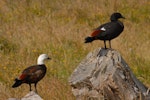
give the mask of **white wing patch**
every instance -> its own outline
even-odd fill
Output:
[[[99,30],[105,31],[107,30],[103,27]]]

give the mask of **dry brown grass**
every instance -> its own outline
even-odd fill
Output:
[[[38,85],[38,90],[42,90],[38,93],[46,100],[72,100],[74,99],[67,81],[69,76],[74,69],[79,63],[87,54],[89,52],[103,45],[103,41],[96,41],[91,44],[84,44],[84,38],[90,34],[94,28],[103,23],[109,21],[109,17],[113,12],[117,11],[122,13],[126,18],[126,20],[123,20],[125,27],[124,32],[117,38],[112,41],[112,48],[116,49],[120,52],[132,69],[138,78],[144,82],[148,87],[150,84],[150,68],[149,70],[150,62],[150,33],[149,31],[150,27],[149,4],[150,4],[149,0],[109,0],[64,0],[21,0],[1,0],[0,3],[0,61],[0,97],[4,100],[10,97],[21,97],[25,95],[29,90],[27,85],[23,85],[15,89],[12,89],[11,86],[13,83],[13,79],[20,74],[23,69],[32,64],[36,64],[36,60],[39,54],[43,53],[47,53],[51,56],[53,60],[49,62],[46,62],[48,69],[46,76]]]

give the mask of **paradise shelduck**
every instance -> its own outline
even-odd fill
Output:
[[[34,84],[36,93],[37,91],[36,86],[39,81],[45,76],[47,68],[46,67],[44,63],[45,60],[52,59],[46,54],[42,54],[38,57],[37,61],[37,65],[34,65],[27,68],[23,70],[22,74],[17,78],[15,79],[15,83],[11,86],[14,88],[18,87],[19,86],[23,83],[25,83],[29,84],[30,90],[31,91],[32,91],[31,88],[31,84]]]
[[[90,37],[86,37],[85,39],[85,43],[89,43],[95,40],[103,40],[104,42],[105,48],[106,50],[106,40],[110,41],[109,42],[110,49],[111,47],[111,40],[115,38],[120,35],[123,30],[124,30],[124,26],[122,22],[117,19],[121,18],[126,19],[119,13],[113,13],[110,18],[111,22],[106,23],[101,25],[97,28],[95,29],[93,33],[92,33]]]

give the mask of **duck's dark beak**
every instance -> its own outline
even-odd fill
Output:
[[[47,59],[49,60],[53,59],[49,57]]]
[[[123,19],[127,19],[123,16],[122,17]]]

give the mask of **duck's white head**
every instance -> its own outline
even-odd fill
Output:
[[[50,59],[52,59],[46,54],[42,54],[38,57],[37,62],[37,64],[40,65],[44,64],[44,61]]]

